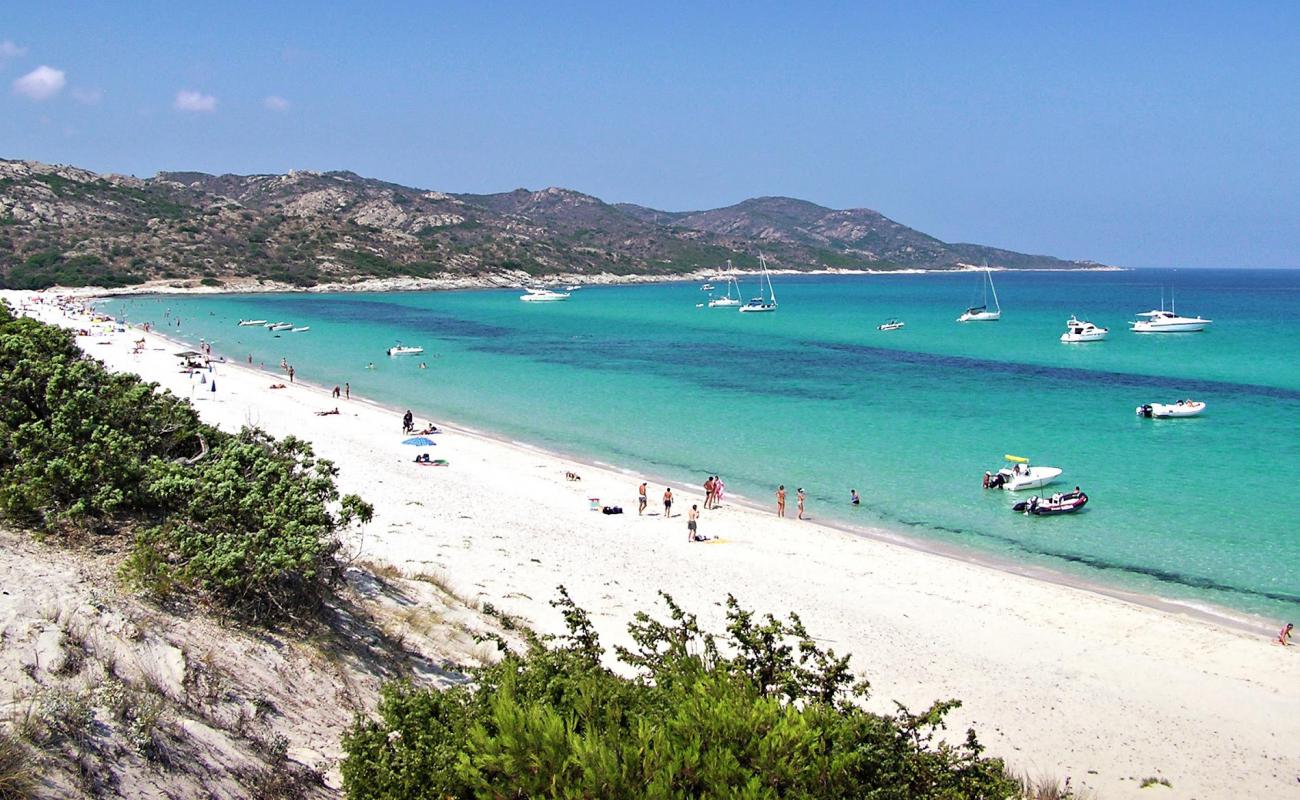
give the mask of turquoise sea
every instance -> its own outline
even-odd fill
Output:
[[[776,314],[739,314],[733,309],[696,308],[706,298],[695,283],[585,288],[563,303],[521,303],[517,291],[368,294],[294,294],[142,297],[105,301],[105,309],[194,343],[204,337],[231,360],[294,364],[301,379],[328,386],[349,381],[354,392],[438,420],[454,422],[681,484],[699,485],[710,472],[724,476],[730,492],[766,503],[779,483],[808,490],[810,516],[848,526],[871,526],[1128,590],[1278,618],[1300,617],[1300,358],[1300,271],[1216,270],[994,274],[1004,313],[1002,322],[958,324],[953,320],[979,292],[975,274],[775,277],[780,309]],[[1006,452],[1065,469],[1061,488],[1080,484],[1092,498],[1084,513],[1060,518],[1026,518],[1008,510],[1018,495],[980,489],[983,470],[997,468]],[[1157,306],[1173,287],[1179,311],[1215,320],[1205,334],[1135,335],[1126,328],[1135,313]],[[1134,406],[1186,397],[1209,403],[1203,417],[1183,420],[1140,420]],[[1071,313],[1112,329],[1105,342],[1068,345],[1057,341]],[[235,325],[243,317],[310,325],[307,333],[278,335]],[[427,349],[423,357],[388,358],[383,351],[398,341]],[[889,316],[905,320],[905,329],[884,334],[874,329]],[[847,504],[850,487],[864,498],[859,509]]]

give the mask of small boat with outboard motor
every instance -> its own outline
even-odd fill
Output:
[[[238,322],[238,326],[244,327],[255,326],[265,326],[268,320],[262,319],[245,319]]]
[[[904,327],[905,323],[896,319],[892,318],[877,326],[877,331],[891,331],[900,329]]]
[[[389,356],[415,355],[424,353],[424,348],[417,346],[406,346],[398,345],[390,348],[386,351]]]
[[[1197,416],[1205,410],[1206,403],[1189,399],[1184,399],[1172,404],[1149,403],[1136,407],[1136,414],[1141,417],[1150,418],[1177,418]]]
[[[1027,515],[1040,516],[1047,516],[1073,513],[1079,511],[1087,504],[1089,497],[1077,487],[1074,491],[1063,493],[1058,493],[1045,498],[1037,496],[1018,502],[1011,507],[1013,511]]]
[[[292,329],[296,326],[289,322],[281,322],[268,326],[269,330],[273,332],[277,332]]]
[[[1062,468],[1030,465],[1029,460],[1023,457],[1008,454],[1003,457],[1012,465],[1000,469],[995,473],[985,471],[983,478],[983,486],[987,489],[1001,489],[1009,491],[1019,491],[1042,487],[1055,481],[1063,472]]]

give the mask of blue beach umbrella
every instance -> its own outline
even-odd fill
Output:
[[[416,446],[433,446],[437,443],[427,437],[420,436],[422,437],[415,437],[404,440],[401,444]]]

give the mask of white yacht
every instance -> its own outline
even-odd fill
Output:
[[[528,302],[548,302],[563,301],[569,299],[571,293],[565,292],[557,292],[553,290],[527,288],[524,294],[520,296],[520,300]]]
[[[1001,313],[1000,306],[989,268],[985,264],[985,279],[983,283],[983,302],[978,306],[970,307],[958,317],[957,322],[984,321],[999,321]],[[993,310],[988,309],[988,300],[991,293],[993,304]]]
[[[417,346],[406,346],[398,345],[390,348],[386,351],[388,356],[416,355],[424,353],[424,348]]]
[[[766,312],[775,312],[777,308],[777,303],[764,256],[760,253],[759,259],[762,270],[762,276],[760,280],[760,296],[753,298],[739,308],[741,313]],[[767,296],[762,296],[762,283],[764,279],[767,283],[768,292]]]
[[[1079,320],[1072,316],[1067,322],[1067,331],[1059,337],[1062,343],[1074,343],[1100,341],[1106,338],[1109,332],[1107,328],[1099,327],[1090,322]]]
[[[1199,317],[1186,317],[1177,315],[1174,311],[1161,309],[1142,312],[1136,315],[1146,319],[1129,322],[1134,333],[1175,333],[1198,332],[1202,331],[1213,321]]]
[[[740,289],[738,283],[734,277],[728,277],[727,292],[726,297],[713,297],[711,296],[707,304],[709,308],[726,307],[739,307],[742,303]]]

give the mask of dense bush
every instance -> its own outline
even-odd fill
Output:
[[[319,602],[333,574],[337,529],[370,518],[372,509],[355,495],[340,498],[334,480],[337,471],[328,461],[316,459],[307,443],[289,437],[281,442],[252,429],[233,436],[201,423],[191,405],[132,376],[110,373],[80,353],[68,332],[15,316],[0,304],[0,514],[43,533],[132,531],[134,544],[125,571],[135,583],[161,594],[177,593],[211,603],[248,618],[267,619],[311,609]]]
[[[440,691],[395,684],[385,687],[376,720],[359,719],[344,739],[343,782],[351,800],[466,798],[868,798],[882,800],[1016,797],[1019,791],[999,760],[984,758],[973,732],[958,746],[935,740],[944,717],[956,702],[939,703],[918,716],[901,709],[892,717],[865,712],[866,682],[855,684],[846,659],[818,648],[797,618],[758,620],[729,598],[727,637],[719,644],[666,596],[672,619],[667,625],[640,613],[630,629],[636,648],[617,650],[622,665],[635,671],[635,677],[624,678],[602,665],[603,652],[587,616],[560,591],[570,634],[558,642],[533,641],[527,653],[475,671],[473,686]]]

